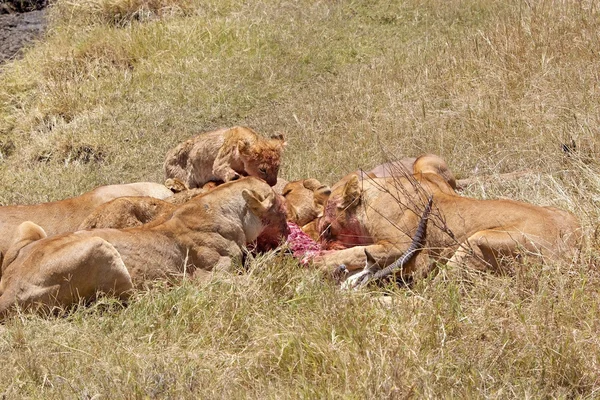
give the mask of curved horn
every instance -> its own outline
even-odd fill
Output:
[[[423,212],[414,237],[410,246],[402,256],[394,262],[383,269],[373,274],[370,281],[383,279],[393,274],[397,269],[402,269],[423,246],[423,243],[426,231],[427,221],[431,210],[433,199],[431,195],[428,200],[428,203]]]

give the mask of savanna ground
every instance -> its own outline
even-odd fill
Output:
[[[36,39],[43,33],[45,26],[45,12],[46,0],[0,0],[0,63],[16,58],[21,54],[23,47]]]
[[[525,264],[511,277],[441,269],[438,275],[409,289],[393,288],[383,301],[376,291],[347,294],[286,256],[269,254],[253,261],[246,272],[220,275],[201,285],[188,282],[170,289],[160,285],[138,295],[127,308],[108,300],[54,318],[20,314],[0,327],[0,393],[2,398],[464,398],[600,398],[599,241],[597,234],[600,209],[600,12],[595,1],[508,0],[305,1],[169,0],[57,0],[47,9],[50,27],[42,40],[26,51],[23,58],[0,66],[0,203],[33,203],[73,196],[101,184],[148,180],[162,182],[162,161],[167,149],[198,132],[242,123],[266,134],[285,133],[288,145],[281,176],[290,180],[312,176],[330,184],[354,168],[367,168],[386,160],[430,152],[442,155],[459,178],[530,169],[528,175],[513,181],[492,180],[470,186],[465,194],[481,198],[505,197],[568,209],[580,218],[586,238],[580,259],[573,263]]]

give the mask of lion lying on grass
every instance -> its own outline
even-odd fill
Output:
[[[17,227],[24,221],[31,221],[42,227],[48,235],[74,231],[91,212],[100,205],[118,197],[129,196],[148,196],[160,199],[165,199],[173,194],[168,188],[161,184],[149,182],[139,182],[127,184],[102,186],[76,197],[58,201],[33,205],[4,206],[0,207],[0,256],[6,253]]]
[[[378,178],[400,177],[414,174],[415,173],[428,173],[426,172],[436,173],[445,179],[453,189],[457,188],[456,180],[453,174],[450,170],[445,160],[438,156],[433,154],[424,154],[418,158],[408,157],[395,161],[387,162],[376,166],[367,172],[361,169],[348,174],[335,184],[333,188],[343,185],[349,181],[352,176],[358,176],[359,180]]]
[[[183,204],[197,196],[206,194],[210,191],[206,189],[197,188],[195,189],[184,189],[176,192],[171,196],[162,200],[146,196],[128,196],[120,197],[100,205],[91,212],[75,230],[95,229],[104,228],[113,228],[120,229],[138,226],[154,221],[161,215],[171,212],[179,205]],[[169,182],[165,182],[165,186],[169,187]]]
[[[164,164],[165,175],[167,179],[176,178],[180,180],[190,189],[202,187],[210,181],[225,182],[236,179],[240,176],[254,176],[262,179],[272,186],[276,185],[281,156],[285,143],[282,135],[269,139],[263,138],[249,128],[238,126],[200,134],[180,144],[168,152]]]
[[[103,204],[95,209],[79,226],[79,230],[105,228],[124,228],[138,226],[153,221],[161,215],[174,209],[178,204],[182,204],[196,196],[205,194],[210,191],[203,189],[188,189],[177,179],[165,182],[168,187],[177,186],[181,188],[172,196],[164,200],[160,200],[146,197],[122,197]],[[282,189],[282,194],[285,199],[286,212],[288,221],[297,224],[307,233],[315,238],[316,231],[315,222],[316,218],[322,214],[324,203],[330,192],[329,186],[321,184],[317,179],[306,179],[287,183]],[[272,188],[277,193],[277,186]]]
[[[332,273],[343,263],[351,273],[365,267],[365,249],[382,268],[400,257],[407,248],[417,229],[421,214],[429,196],[433,196],[433,206],[426,229],[425,248],[402,269],[402,276],[421,275],[427,272],[430,258],[453,265],[467,265],[480,269],[503,271],[508,264],[502,261],[518,259],[523,254],[552,259],[573,254],[581,237],[580,224],[571,213],[552,207],[542,207],[526,203],[508,200],[481,200],[459,196],[443,176],[427,168],[412,176],[364,179],[360,181],[357,176],[352,177],[343,185],[335,187],[325,205],[324,215],[317,224],[325,249],[335,250],[313,258],[314,264]]]
[[[288,232],[283,201],[264,181],[251,177],[219,186],[206,196],[199,196],[177,208],[157,223],[126,229],[98,229],[46,237],[43,229],[29,221],[19,226],[17,235],[4,260],[3,267],[4,273],[0,282],[0,315],[5,315],[14,304],[27,308],[62,306],[67,307],[81,300],[93,300],[98,292],[111,293],[121,298],[127,298],[132,288],[142,288],[147,281],[161,279],[170,281],[180,279],[184,276],[199,277],[212,269],[228,269],[233,259],[242,257],[242,247],[260,237],[264,240],[278,241],[286,237]]]

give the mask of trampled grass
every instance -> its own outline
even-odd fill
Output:
[[[0,68],[0,204],[22,204],[66,198],[102,184],[147,180],[162,181],[162,160],[168,148],[196,133],[224,126],[247,125],[265,134],[285,133],[288,143],[281,176],[288,179],[314,177],[331,184],[358,166],[367,169],[383,161],[428,152],[442,155],[459,178],[529,169],[528,175],[509,182],[493,178],[468,186],[466,194],[482,198],[505,197],[569,209],[581,219],[586,237],[581,258],[572,264],[525,265],[510,277],[446,270],[411,289],[394,289],[384,298],[374,291],[348,295],[288,258],[272,254],[254,261],[247,272],[218,275],[207,283],[155,288],[140,294],[125,308],[108,300],[56,317],[19,315],[0,327],[0,392],[7,398],[158,398],[399,398],[408,397],[595,398],[600,390],[598,302],[600,291],[598,226],[600,127],[600,17],[597,4],[590,1],[355,1],[351,2],[271,1],[193,1],[57,0],[50,10],[50,32],[20,59]],[[576,149],[564,154],[563,143]]]

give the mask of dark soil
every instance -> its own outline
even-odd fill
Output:
[[[0,0],[0,63],[18,57],[23,46],[41,36],[45,29],[46,24],[44,7],[47,5],[47,0]]]

